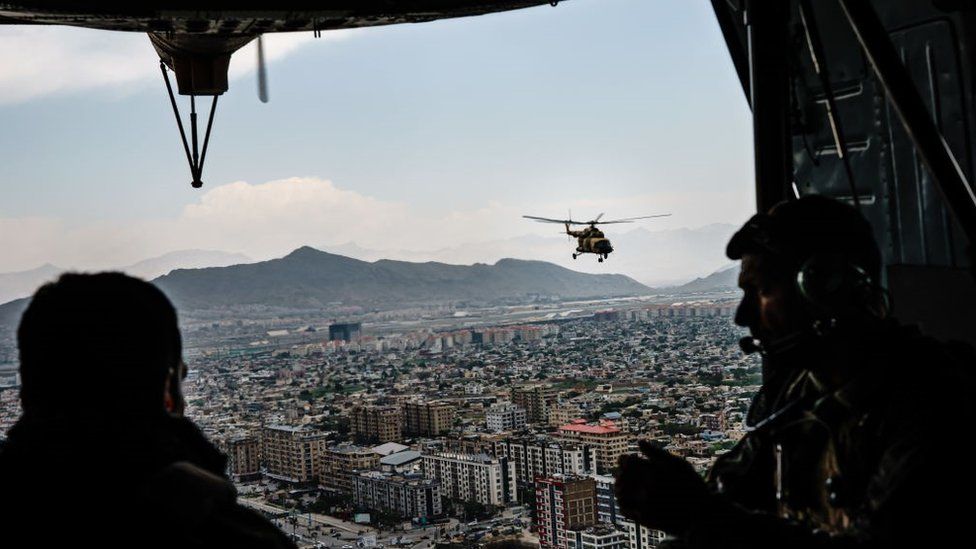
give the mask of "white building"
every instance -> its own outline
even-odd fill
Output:
[[[527,415],[524,409],[516,406],[510,402],[499,402],[491,406],[486,413],[486,425],[488,430],[492,432],[512,431],[524,429],[526,426]]]
[[[508,439],[494,443],[495,456],[508,457],[515,465],[517,482],[523,486],[531,486],[537,477],[546,477],[554,475],[584,475],[596,471],[596,453],[594,449],[584,445],[565,442],[554,442],[536,438]]]
[[[567,549],[630,549],[628,533],[610,525],[600,524],[600,525],[589,527],[584,529],[570,530],[567,534],[566,540],[567,544]]]
[[[442,495],[455,500],[480,503],[484,505],[502,506],[517,500],[514,464],[506,458],[493,458],[484,454],[463,454],[437,453],[423,456],[423,473],[426,478],[440,481]]]
[[[618,525],[627,529],[629,545],[629,549],[657,549],[661,544],[665,537],[664,531],[650,529],[628,520],[618,520]]]
[[[375,471],[361,473],[353,477],[353,493],[356,503],[369,509],[393,513],[405,518],[426,518],[442,515],[441,491],[439,481],[426,479],[419,475],[401,475]]]

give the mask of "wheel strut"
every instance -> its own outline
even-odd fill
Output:
[[[198,146],[198,134],[197,115],[195,103],[195,95],[190,95],[190,104],[191,108],[190,117],[192,152],[190,143],[188,143],[187,137],[165,63],[161,61],[160,66],[176,120],[192,177],[191,184],[192,188],[200,188],[203,184],[201,178],[218,99],[218,95],[214,94],[203,141],[202,148]]]

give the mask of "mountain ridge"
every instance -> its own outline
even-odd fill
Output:
[[[153,281],[181,308],[192,310],[241,306],[262,306],[300,309],[319,308],[339,303],[385,308],[416,303],[459,301],[488,301],[536,294],[564,297],[613,297],[651,293],[651,289],[623,275],[579,273],[547,262],[504,258],[494,264],[456,265],[432,261],[422,263],[385,259],[369,262],[303,246],[281,258],[249,264],[201,269],[178,269]]]
[[[681,285],[671,289],[673,291],[677,293],[695,293],[710,292],[728,290],[738,290],[738,285],[739,265],[729,265],[710,274],[704,277],[700,277]]]

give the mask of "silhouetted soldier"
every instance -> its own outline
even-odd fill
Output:
[[[975,482],[961,451],[974,419],[971,371],[976,364],[969,346],[940,344],[886,318],[887,303],[880,285],[881,259],[869,225],[854,208],[826,198],[811,196],[777,206],[767,215],[756,215],[732,237],[726,254],[742,261],[739,282],[744,294],[735,321],[753,334],[742,342],[745,352],[762,352],[764,382],[747,415],[748,434],[728,453],[720,457],[704,481],[687,462],[643,441],[642,456],[622,457],[616,484],[619,502],[625,513],[644,525],[676,536],[675,546],[745,548],[942,547],[959,545],[969,535]]]
[[[185,375],[176,312],[165,296],[151,284],[115,272],[90,275],[68,274],[38,290],[22,318],[18,331],[23,416],[10,430],[0,456],[0,545],[7,547],[294,547],[289,540],[263,517],[238,505],[234,487],[224,476],[225,458],[182,413],[181,379]]]

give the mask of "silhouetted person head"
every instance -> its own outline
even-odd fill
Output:
[[[18,334],[22,388],[21,397],[25,414],[117,413],[122,414],[156,414],[168,409],[175,412],[182,411],[182,400],[179,396],[179,381],[182,374],[182,345],[175,309],[161,291],[147,282],[119,273],[64,274],[55,282],[44,285],[34,295],[20,322]]]
[[[756,214],[730,240],[727,250],[728,258],[742,260],[739,282],[744,294],[736,315],[736,323],[749,328],[753,336],[771,348],[770,343],[790,341],[810,328],[819,319],[853,318],[867,313],[883,315],[884,306],[880,283],[882,260],[870,224],[854,207],[824,196],[811,195],[778,204],[767,213]]]

